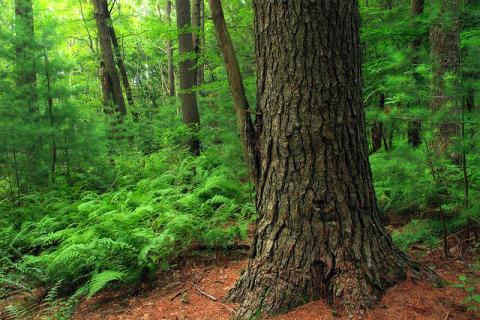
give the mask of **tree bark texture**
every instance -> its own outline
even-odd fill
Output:
[[[179,33],[179,48],[180,60],[179,65],[180,87],[181,91],[179,95],[181,100],[183,120],[185,124],[195,130],[199,129],[200,123],[200,117],[198,109],[196,94],[194,90],[194,87],[196,83],[196,72],[194,59],[192,58],[192,54],[194,54],[193,41],[191,27],[190,0],[176,0],[177,26]],[[200,142],[196,137],[189,140],[190,150],[193,155],[200,155]]]
[[[102,93],[103,92],[105,108],[107,113],[113,113],[113,111],[121,116],[126,115],[126,106],[122,91],[118,72],[116,68],[113,50],[107,21],[109,16],[106,0],[92,0],[97,28],[99,41],[101,52]],[[111,111],[111,105],[113,103],[115,109]]]
[[[360,315],[362,311],[375,305],[387,288],[406,279],[407,274],[438,281],[433,273],[413,262],[395,246],[380,222],[369,164],[361,90],[361,55],[359,35],[359,11],[357,1],[303,0],[254,0],[255,22],[255,43],[257,70],[257,112],[262,115],[256,118],[259,137],[259,187],[257,191],[257,204],[258,219],[248,266],[235,286],[226,296],[226,300],[241,303],[234,319],[249,319],[258,313],[277,314],[315,299],[324,299],[350,315]]]
[[[173,46],[172,41],[170,38],[167,42],[167,55],[168,63],[167,61],[168,67],[168,88],[169,96],[171,97],[175,96],[175,76],[174,72],[173,53]],[[171,0],[167,0],[167,21],[170,26],[171,24],[172,3]]]
[[[234,101],[237,123],[238,128],[243,149],[244,156],[251,170],[252,179],[257,189],[258,174],[257,169],[258,165],[255,156],[257,154],[256,150],[255,133],[253,122],[250,115],[250,107],[246,96],[241,73],[235,51],[225,20],[222,7],[221,0],[209,0],[210,9],[219,46],[224,60],[230,87]]]
[[[433,75],[431,107],[433,112],[444,112],[449,118],[451,114],[459,114],[461,110],[458,100],[459,88],[460,52],[460,0],[438,0],[440,7],[440,11],[430,29],[430,41],[432,61],[432,71]],[[435,150],[438,154],[443,154],[452,142],[452,138],[460,134],[460,125],[446,122],[438,125],[438,133],[434,142]],[[455,78],[450,84],[453,90],[447,90],[447,84],[445,80],[447,73],[452,73]]]
[[[421,134],[422,122],[419,120],[413,120],[409,121],[407,130],[408,142],[412,147],[418,147],[421,143]],[[423,41],[422,36],[416,36],[410,41],[411,58],[413,69],[420,63],[420,58],[419,54],[421,45]],[[413,30],[417,29],[418,25],[416,21],[417,17],[424,13],[424,0],[411,0],[411,15],[412,21],[411,25]],[[419,73],[414,71],[414,78],[416,83],[418,84],[422,81],[421,77]],[[416,101],[421,101],[418,97]]]
[[[37,100],[37,85],[35,48],[34,25],[34,21],[32,0],[15,0],[15,38],[16,68],[16,77],[17,93],[20,99],[27,101],[29,111],[34,112],[38,111]]]

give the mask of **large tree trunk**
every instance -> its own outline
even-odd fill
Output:
[[[98,33],[99,42],[101,50],[102,89],[106,111],[108,113],[112,113],[111,104],[113,103],[115,107],[115,113],[118,113],[122,118],[126,113],[126,108],[119,77],[115,64],[114,56],[107,20],[109,16],[106,0],[92,0]]]
[[[107,23],[109,33],[112,43],[113,47],[118,68],[126,95],[129,106],[133,106],[134,104],[133,94],[128,77],[124,62],[114,28],[107,2],[104,2],[105,6],[104,12],[106,13]]]
[[[15,41],[16,63],[16,77],[17,92],[19,99],[25,100],[28,105],[28,110],[32,112],[38,111],[37,100],[37,81],[35,61],[36,61],[35,54],[34,22],[32,0],[15,0]]]
[[[196,83],[196,76],[195,63],[189,56],[194,50],[191,30],[190,0],[177,0],[176,3],[177,23],[177,27],[179,31],[179,48],[180,60],[179,64],[180,86],[181,91],[180,96],[182,108],[183,122],[195,130],[199,129],[200,122],[200,117],[198,109],[196,94],[194,90],[194,87]],[[200,155],[200,141],[196,138],[191,138],[189,142],[190,150],[193,155]]]
[[[174,72],[172,40],[168,39],[167,43],[168,75],[168,88],[169,96],[171,97],[175,96],[175,76]],[[167,0],[167,21],[170,26],[171,24],[171,20],[172,4],[171,0]]]
[[[268,1],[254,0],[256,37],[257,93],[259,140],[260,173],[257,194],[258,222],[247,269],[225,300],[241,303],[235,317],[239,319],[249,319],[258,312],[273,314],[280,313],[309,301],[322,298],[351,314],[358,314],[378,302],[386,288],[406,279],[408,274],[438,280],[433,273],[415,263],[395,247],[379,220],[375,195],[371,179],[361,93],[361,56],[359,34],[359,14],[357,1],[300,0]]]
[[[452,138],[460,134],[460,126],[450,115],[460,114],[461,109],[458,100],[459,89],[460,51],[460,0],[439,0],[440,12],[430,29],[430,41],[433,73],[432,96],[431,105],[432,111],[437,113],[441,112],[447,120],[442,123],[438,124],[438,132],[433,143],[436,154],[444,154],[452,142]],[[456,78],[448,86],[445,80],[446,73],[452,73]],[[447,90],[447,86],[453,89]],[[452,158],[457,158],[454,154]]]
[[[209,0],[210,9],[214,25],[218,43],[223,56],[228,78],[231,91],[233,96],[237,121],[237,127],[239,131],[245,159],[246,159],[251,169],[251,173],[255,183],[257,180],[257,162],[255,158],[256,151],[254,150],[255,146],[255,131],[250,114],[249,105],[245,92],[242,77],[232,41],[226,24],[220,0]]]
[[[416,119],[416,120],[409,121],[407,134],[408,136],[408,143],[413,147],[418,147],[421,143],[421,132],[422,122]],[[411,58],[413,69],[419,64],[420,60],[419,53],[423,38],[420,36],[415,36],[410,43],[411,54]],[[424,0],[411,0],[411,8],[412,28],[417,30],[418,24],[415,20],[419,15],[423,14],[424,10]],[[418,72],[414,72],[414,79],[418,86],[422,81],[420,74]],[[421,99],[417,98],[417,107],[419,104],[420,100]]]

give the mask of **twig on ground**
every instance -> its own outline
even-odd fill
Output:
[[[208,298],[213,301],[217,301],[219,300],[215,297],[205,292],[198,287],[195,283],[191,282],[191,283],[198,292],[202,295]]]
[[[215,297],[205,292],[199,287],[194,283],[192,281],[191,283],[196,290],[202,295],[215,302],[219,303],[222,307],[226,308],[229,312],[233,314],[234,312],[234,310],[221,302]]]
[[[188,291],[188,289],[183,289],[185,290],[182,290],[173,295],[170,299],[170,301],[172,301],[177,297]]]

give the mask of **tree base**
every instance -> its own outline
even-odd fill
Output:
[[[230,290],[224,300],[228,302],[240,303],[240,305],[232,319],[239,320],[253,319],[262,315],[275,315],[285,313],[290,310],[311,301],[323,299],[333,307],[339,314],[346,315],[354,319],[361,319],[365,312],[375,306],[380,300],[386,289],[410,278],[417,280],[429,281],[436,286],[442,286],[442,280],[430,269],[423,267],[395,248],[391,256],[394,263],[385,262],[382,266],[366,270],[353,267],[353,264],[345,264],[329,271],[332,276],[323,279],[317,274],[324,274],[325,270],[319,270],[320,265],[312,266],[309,273],[304,270],[290,270],[276,267],[270,262],[251,261],[234,288]],[[372,278],[376,273],[380,278]],[[388,271],[384,268],[390,266]]]

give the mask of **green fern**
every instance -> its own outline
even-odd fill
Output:
[[[127,273],[113,270],[107,270],[100,273],[94,274],[90,280],[89,283],[88,297],[91,297],[103,289],[109,284],[116,281],[121,282],[125,279]]]

